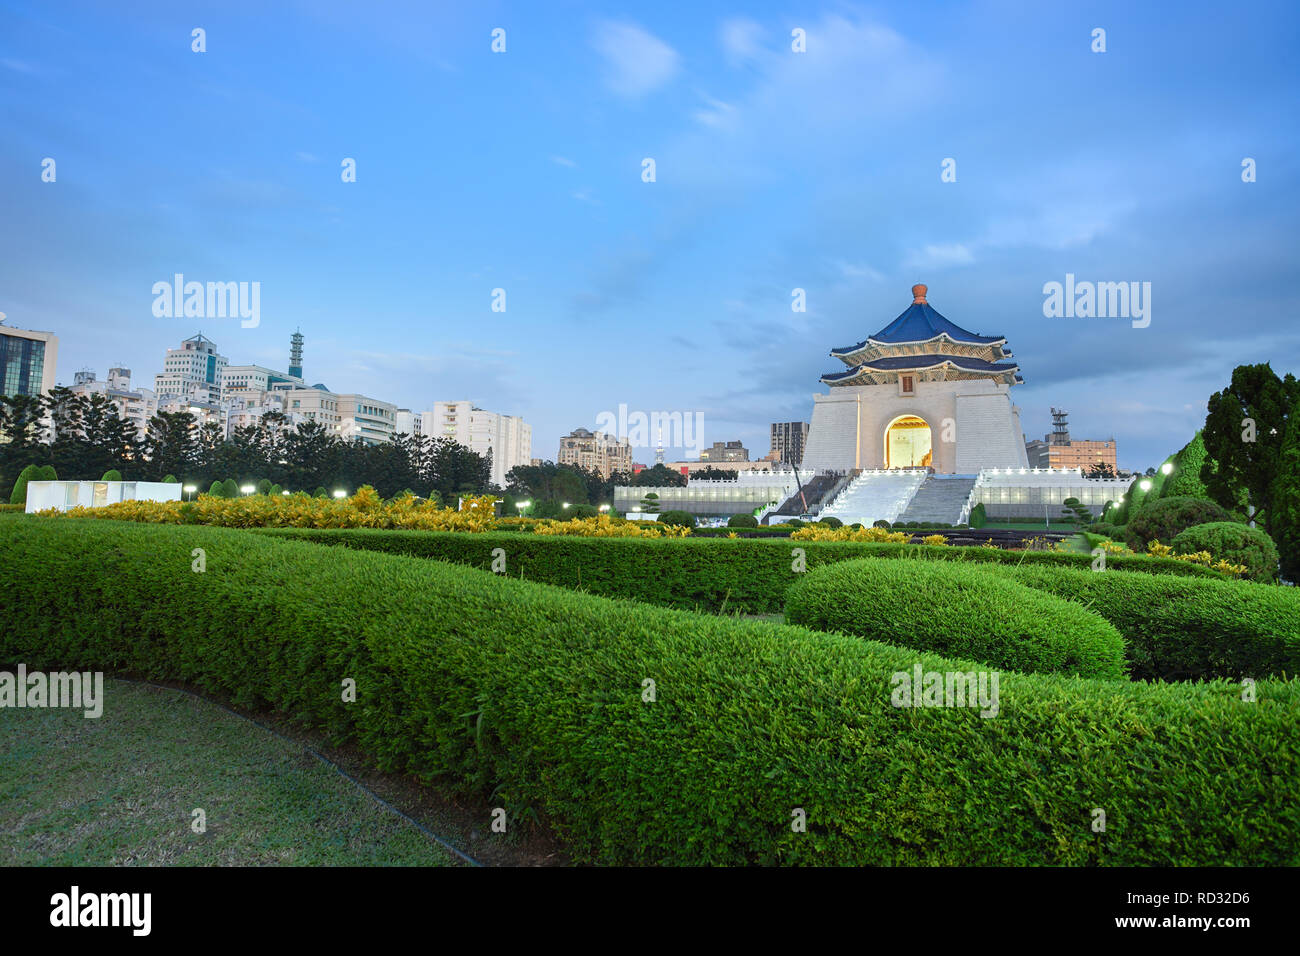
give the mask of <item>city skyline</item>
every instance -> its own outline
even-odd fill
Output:
[[[761,1],[745,11],[709,4],[636,10],[600,3],[562,17],[495,6],[427,11],[412,3],[386,25],[362,21],[335,3],[268,12],[203,4],[181,13],[151,2],[119,10],[9,2],[0,14],[0,111],[11,134],[0,146],[0,169],[8,183],[0,281],[10,325],[58,334],[61,382],[78,369],[124,365],[150,377],[159,347],[202,331],[239,362],[284,368],[289,334],[307,334],[306,378],[417,410],[457,395],[530,421],[543,458],[565,434],[619,408],[703,415],[702,445],[731,440],[764,449],[770,422],[809,420],[818,377],[835,367],[824,345],[855,342],[901,313],[911,284],[928,283],[935,308],[966,329],[1007,334],[1026,380],[1015,392],[1027,438],[1048,432],[1051,406],[1069,407],[1078,437],[1116,437],[1122,468],[1155,465],[1203,423],[1205,396],[1225,385],[1233,366],[1266,354],[1280,373],[1300,368],[1296,300],[1288,251],[1295,229],[1295,77],[1286,67],[1294,9],[1266,4],[1267,31],[1197,3],[1170,14],[1103,3],[1087,11],[1019,10],[1010,30],[998,4],[891,11],[833,3],[796,15]],[[180,274],[201,282],[260,283],[259,321],[155,316],[155,285]],[[1150,322],[1045,316],[1044,286],[1068,281],[1151,283]],[[492,312],[493,289],[505,289],[507,311]],[[791,311],[793,290],[804,289],[807,312]],[[355,160],[356,182],[341,181],[340,164]],[[192,51],[193,29],[205,30],[206,52]],[[790,49],[794,29],[806,33],[806,52]],[[1106,52],[1093,52],[1095,28],[1106,30]],[[505,30],[505,53],[491,52],[496,28]],[[655,159],[656,181],[643,182],[644,159]],[[44,159],[56,160],[55,181],[42,181]]]

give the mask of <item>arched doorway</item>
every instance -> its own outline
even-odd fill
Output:
[[[885,456],[886,468],[913,468],[930,466],[932,462],[932,440],[930,426],[921,418],[908,415],[895,419],[887,428],[885,434]]]

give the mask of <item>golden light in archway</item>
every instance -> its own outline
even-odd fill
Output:
[[[932,435],[930,426],[921,418],[914,416],[903,416],[891,423],[886,431],[885,442],[886,468],[902,468],[925,467],[932,464]]]

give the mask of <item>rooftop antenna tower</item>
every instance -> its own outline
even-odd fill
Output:
[[[1051,411],[1053,419],[1053,430],[1050,442],[1055,445],[1070,445],[1070,438],[1068,428],[1067,411],[1053,407]]]

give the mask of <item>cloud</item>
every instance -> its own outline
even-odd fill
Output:
[[[733,18],[723,22],[720,31],[720,42],[729,65],[738,66],[756,58],[761,51],[759,40],[762,31],[759,25],[751,20],[743,18]]]
[[[558,165],[571,168],[575,168],[577,166],[576,162],[568,158],[556,155],[552,155],[550,158],[552,162]]]
[[[904,266],[908,268],[944,268],[954,266],[972,264],[976,259],[966,244],[958,243],[926,244],[922,250],[911,253],[904,261]]]
[[[730,126],[734,121],[736,113],[735,107],[727,103],[711,97],[703,93],[699,93],[709,108],[696,111],[693,116],[697,121],[707,126],[720,127]]]
[[[679,71],[680,59],[678,53],[665,43],[635,24],[605,21],[597,26],[592,45],[605,61],[605,83],[615,94],[631,98],[640,97],[666,84]]]
[[[590,188],[583,188],[572,193],[572,198],[578,201],[595,205],[600,205],[600,202],[592,196]]]
[[[295,158],[302,162],[306,163],[315,164],[320,162],[319,157],[311,153],[302,151],[295,152]]]
[[[883,280],[885,275],[867,264],[860,265],[840,260],[835,260],[834,265],[843,277],[852,279],[861,278],[867,278],[877,281]]]
[[[35,68],[29,64],[25,62],[8,58],[0,58],[0,65],[16,72],[28,74],[32,74],[36,73]]]

